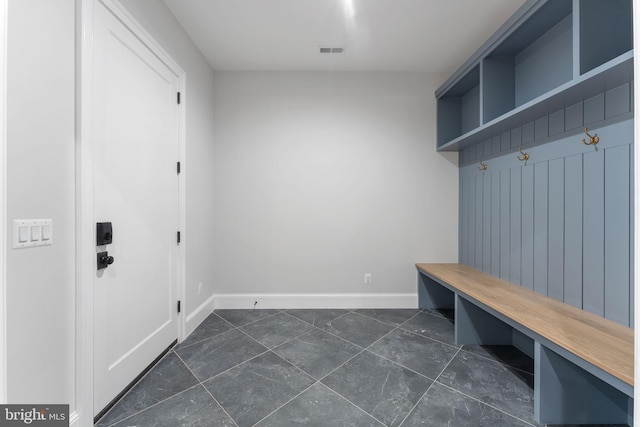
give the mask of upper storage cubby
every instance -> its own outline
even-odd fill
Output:
[[[467,132],[477,128],[480,124],[480,91],[479,87],[480,79],[480,75],[479,66],[476,66],[453,86],[446,95],[438,99],[437,105],[438,111],[438,145],[459,137]]]
[[[571,80],[573,75],[572,40],[572,0],[554,0],[545,4],[489,54],[482,62],[483,70],[483,123],[486,123],[519,106]]]
[[[623,0],[581,0],[580,5],[580,74],[584,74],[627,52],[633,48],[632,9],[632,2]]]
[[[491,137],[505,129],[516,127],[581,101],[587,97],[633,80],[632,23],[632,0],[529,0],[457,71],[436,92],[438,103],[438,149],[453,151]]]

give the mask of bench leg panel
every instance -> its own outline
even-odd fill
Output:
[[[535,346],[534,409],[535,422],[553,424],[624,424],[628,422],[629,400],[626,395],[567,360],[536,341]]]
[[[513,340],[512,327],[460,296],[456,294],[455,299],[455,342],[459,345],[512,345]]]
[[[454,309],[454,292],[450,290],[426,276],[418,272],[418,286],[419,308],[442,309]]]

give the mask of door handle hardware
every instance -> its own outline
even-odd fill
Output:
[[[114,257],[108,255],[108,252],[104,251],[106,252],[101,252],[97,253],[97,270],[105,269],[106,268],[114,262]]]

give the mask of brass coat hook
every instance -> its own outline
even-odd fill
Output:
[[[482,171],[486,171],[488,167],[488,165],[482,162],[480,162],[480,166],[477,168]]]
[[[520,146],[519,151],[522,155],[517,157],[519,161],[525,161],[525,162],[529,160],[529,154],[527,153],[522,151],[521,147]]]
[[[584,133],[588,136],[590,141],[588,142],[587,143],[586,139],[582,139],[582,142],[586,145],[597,145],[599,141],[599,138],[597,134],[593,135],[593,136],[588,133],[588,128],[585,127],[584,129]]]

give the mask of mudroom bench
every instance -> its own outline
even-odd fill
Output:
[[[632,329],[461,264],[416,264],[418,271],[419,308],[455,309],[455,340],[458,345],[513,345],[534,358],[534,417],[537,422],[552,424],[632,424],[634,373],[634,338]]]

